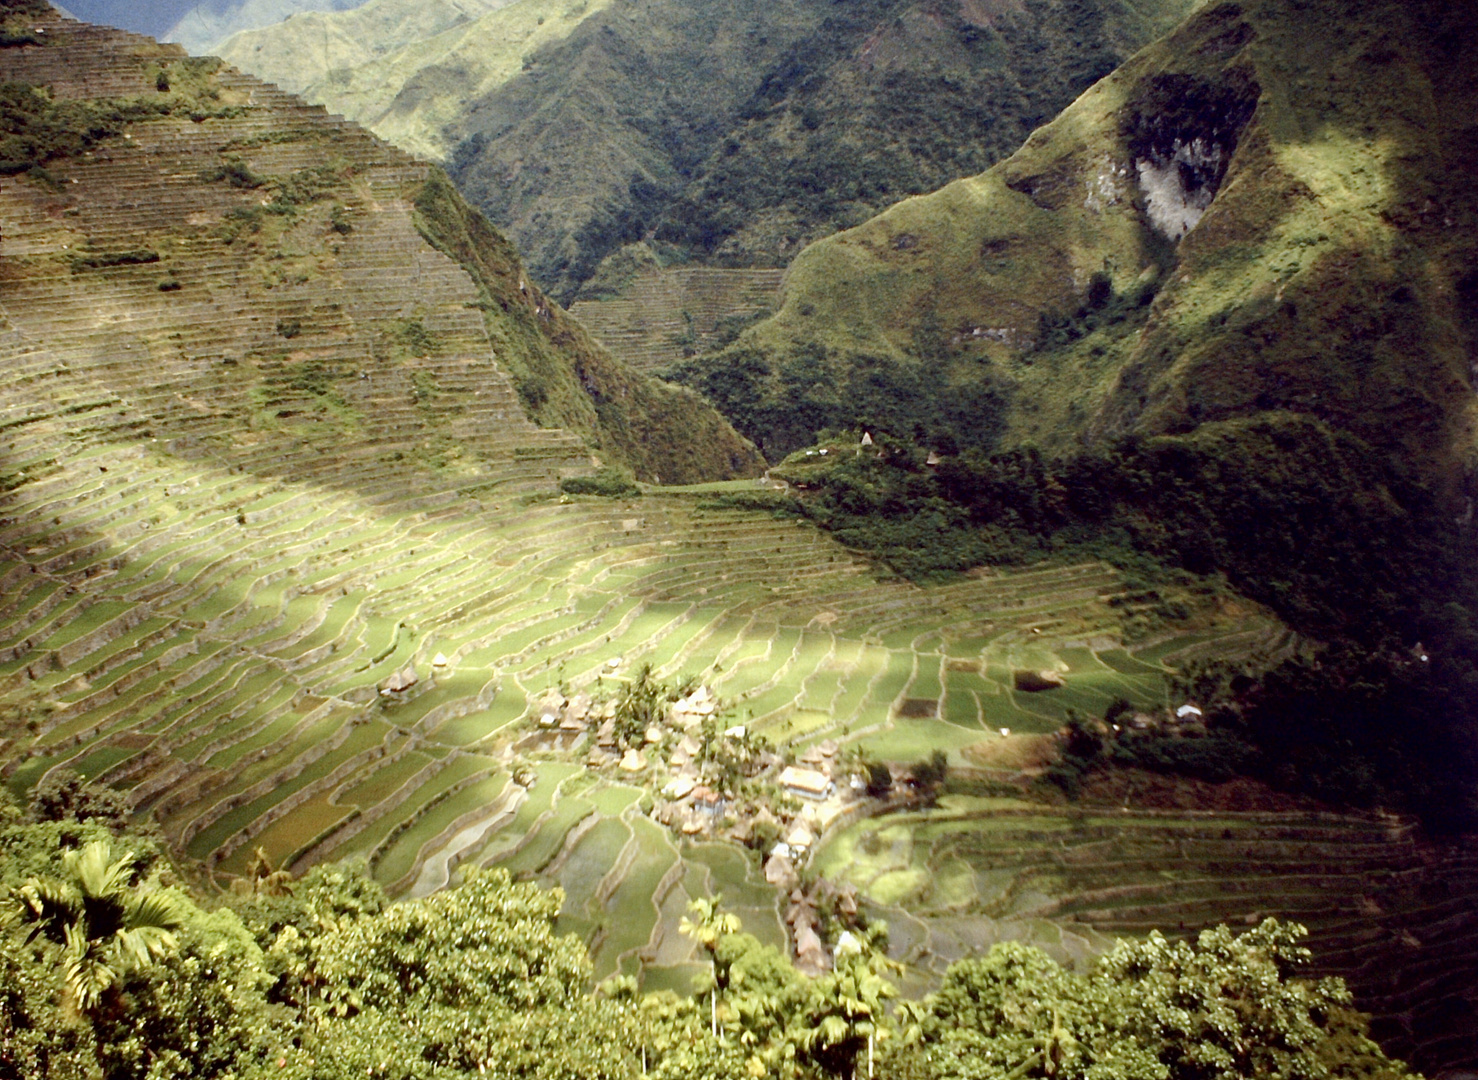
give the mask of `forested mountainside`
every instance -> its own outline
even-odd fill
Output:
[[[607,258],[633,242],[644,247],[620,254],[593,290],[607,293],[652,259],[730,266],[782,267],[808,240],[854,224],[895,201],[978,171],[1014,150],[1028,132],[1195,6],[1192,0],[1162,0],[1131,6],[1095,0],[868,0],[845,4],[740,0],[593,0],[576,4],[518,0],[465,23],[453,22],[477,5],[376,0],[356,12],[308,17],[223,42],[220,50],[233,64],[293,87],[409,149],[447,157],[459,188],[516,241],[540,284],[569,301]]]
[[[1351,697],[1283,686],[1286,706],[1329,713],[1329,739],[1407,744],[1406,780],[1387,779],[1385,790],[1413,789],[1471,751],[1475,676],[1473,503],[1478,491],[1475,290],[1478,78],[1464,62],[1478,29],[1462,10],[1443,3],[1242,1],[1211,4],[1093,88],[1004,163],[809,247],[789,269],[784,307],[721,353],[691,360],[677,374],[706,393],[774,460],[810,443],[818,430],[854,428],[895,440],[889,464],[845,455],[840,466],[795,465],[793,478],[830,489],[832,523],[920,571],[1016,557],[1074,536],[1123,541],[1188,567],[1219,571],[1308,633],[1364,641],[1336,681]],[[1395,687],[1407,727],[1399,738],[1381,713]],[[1376,650],[1380,677],[1361,666]]]
[[[672,479],[726,476],[749,467],[753,454],[696,396],[627,372],[531,283],[511,246],[457,196],[440,172],[217,61],[188,59],[175,47],[113,45],[104,31],[44,16],[34,43],[16,44],[5,55],[12,126],[1,153],[8,174],[5,248],[8,293],[47,298],[10,307],[10,332],[39,360],[78,348],[89,361],[64,367],[43,389],[77,378],[105,395],[123,392],[106,373],[120,360],[118,332],[67,314],[110,308],[155,380],[180,396],[134,398],[117,423],[161,438],[237,442],[220,424],[229,417],[253,441],[304,440],[321,445],[369,444],[394,432],[422,465],[444,460],[449,446],[431,450],[425,440],[455,442],[466,467],[496,443],[513,452],[512,429],[526,431],[528,443],[577,447],[576,434],[613,464]],[[72,60],[102,66],[102,74],[68,79]],[[404,415],[405,428],[383,424],[387,411]],[[541,432],[524,415],[569,433]]]
[[[1053,450],[1133,432],[1156,434],[1278,410],[1316,419],[1456,485],[1474,463],[1474,252],[1473,171],[1475,78],[1456,59],[1472,40],[1474,28],[1447,4],[1398,5],[1215,4],[1098,85],[999,167],[924,198],[907,200],[861,227],[807,249],[790,270],[785,308],[709,369],[726,374],[758,360],[768,373],[733,400],[783,411],[771,422],[744,421],[773,454],[784,455],[827,424],[866,422],[909,436],[915,423],[974,447],[1034,445]],[[908,411],[909,395],[895,394],[895,410],[802,404],[789,391],[805,364],[818,363],[839,382],[863,359],[886,372],[924,374],[986,398],[967,425]]]

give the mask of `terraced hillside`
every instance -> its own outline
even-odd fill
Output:
[[[186,59],[173,47],[52,17],[36,20],[46,44],[12,46],[0,53],[0,77],[43,90],[18,92],[30,126],[5,147],[11,172],[37,165],[5,190],[6,289],[18,342],[49,354],[77,350],[87,363],[69,365],[66,380],[122,394],[159,437],[185,437],[234,425],[233,443],[279,440],[375,445],[442,472],[456,459],[470,476],[475,456],[555,444],[578,456],[573,436],[640,474],[682,481],[741,475],[753,467],[755,453],[694,396],[630,372],[602,350],[528,279],[512,247],[454,194],[444,176],[356,127],[213,61]],[[125,360],[147,356],[153,366],[149,395],[131,385]],[[523,415],[571,432],[539,434]],[[344,476],[343,462],[330,455],[319,464]],[[84,139],[58,134],[70,125],[91,131]]]
[[[6,780],[19,793],[59,768],[113,784],[219,884],[247,871],[257,851],[292,869],[357,854],[398,894],[436,890],[465,862],[496,864],[566,889],[563,924],[592,942],[598,973],[642,970],[647,985],[685,987],[697,959],[676,926],[688,898],[721,892],[754,933],[783,942],[776,895],[746,850],[656,823],[669,768],[659,759],[633,771],[587,767],[591,734],[541,725],[538,707],[553,690],[609,687],[646,662],[662,676],[697,675],[731,705],[732,720],[799,754],[829,739],[899,764],[943,748],[958,768],[1124,696],[1146,710],[1167,704],[1166,675],[1190,657],[1261,655],[1291,646],[1285,630],[1252,607],[1189,591],[1176,622],[1106,565],[1083,561],[967,577],[927,589],[889,578],[808,525],[761,511],[726,509],[754,480],[652,490],[630,499],[558,496],[557,479],[589,468],[585,442],[527,421],[527,398],[503,369],[536,347],[581,349],[582,331],[476,240],[426,167],[260,83],[129,36],[49,20],[46,44],[0,49],[0,78],[50,85],[55,99],[102,114],[95,142],[56,146],[44,168],[0,185],[0,478],[0,727]],[[1015,674],[1050,668],[1062,686],[1026,692]],[[985,845],[994,831],[973,818],[968,844]],[[965,912],[986,933],[996,915],[981,905]],[[1460,904],[1466,879],[1452,874],[1452,904]],[[457,261],[423,241],[418,221]],[[1079,909],[1030,913],[1049,922]],[[1051,862],[1046,844],[1023,863]],[[1340,963],[1369,958],[1352,945]]]
[[[1052,730],[1069,704],[1100,706],[1122,693],[1149,707],[1164,701],[1163,668],[1122,653],[1119,575],[1096,563],[969,579],[935,590],[875,580],[866,564],[807,526],[761,512],[707,509],[713,489],[667,490],[629,501],[554,499],[556,479],[588,468],[588,451],[573,434],[532,426],[501,363],[528,349],[525,318],[557,340],[579,332],[508,266],[502,295],[495,263],[453,235],[446,249],[467,258],[474,274],[426,243],[414,225],[447,237],[447,202],[426,201],[427,167],[263,84],[137,38],[37,15],[50,44],[0,50],[0,73],[103,115],[97,142],[54,146],[45,167],[0,188],[4,317],[3,510],[0,514],[0,692],[9,781],[19,791],[57,767],[113,783],[160,822],[173,846],[222,876],[243,871],[257,846],[280,865],[362,854],[396,890],[434,889],[461,859],[500,860],[568,886],[571,924],[601,937],[601,964],[631,963],[643,952],[681,972],[687,942],[670,938],[679,885],[695,894],[719,880],[779,937],[772,895],[737,851],[675,849],[620,787],[588,775],[526,722],[534,702],[556,685],[586,686],[648,660],[663,674],[701,674],[744,720],[779,744],[844,737],[899,758],[1000,738],[995,729]],[[1279,637],[1274,623],[1201,611],[1200,628],[1233,656]],[[1061,667],[1067,686],[1027,699],[1001,674],[1017,663]],[[529,760],[542,779],[530,787],[508,781]],[[24,98],[45,120],[51,103]],[[1203,647],[1204,636],[1160,648]]]
[[[1103,565],[1059,567],[928,590],[872,580],[864,564],[809,528],[760,513],[704,510],[702,489],[622,503],[552,501],[555,479],[589,467],[580,439],[529,424],[501,363],[528,349],[527,321],[559,342],[579,333],[516,273],[454,235],[446,248],[468,258],[473,274],[425,242],[415,224],[442,238],[450,229],[427,167],[259,82],[132,36],[34,13],[47,42],[0,49],[0,76],[49,89],[50,99],[17,90],[41,133],[70,107],[100,119],[88,142],[34,142],[39,168],[0,189],[4,318],[2,684],[10,779],[20,789],[59,765],[116,783],[159,818],[176,847],[230,872],[253,844],[290,863],[362,850],[392,883],[414,884],[425,845],[475,806],[513,813],[500,772],[511,760],[496,735],[528,712],[528,701],[561,680],[580,685],[640,658],[667,672],[701,672],[775,741],[852,733],[918,752],[939,738],[965,746],[1004,716],[1021,728],[1051,728],[1073,695],[1104,701],[1125,608],[1107,605],[1118,577]],[[990,674],[990,657],[1071,640],[1091,644],[1109,664],[1025,705]],[[1232,653],[1278,631],[1254,617],[1207,624]],[[1150,705],[1164,693],[1153,676],[1127,689]],[[907,698],[927,703],[900,729],[891,710]],[[1091,647],[1061,668],[1095,664]],[[702,413],[683,418],[701,435]]]
[[[1140,935],[1158,927],[1171,938],[1219,923],[1251,924],[1271,914],[1307,925],[1318,974],[1343,974],[1355,992],[1358,1006],[1375,1014],[1373,1032],[1387,1051],[1436,1076],[1478,1065],[1478,1016],[1471,996],[1478,967],[1478,849],[1471,841],[1435,845],[1395,818],[1305,814],[1121,811],[1113,809],[1054,811],[1010,800],[952,795],[936,810],[868,820],[836,834],[814,861],[819,870],[854,883],[889,922],[894,953],[915,967],[941,972],[950,961],[999,940],[1026,939],[1067,961],[1100,949],[1109,936]]]
[[[635,370],[656,372],[698,351],[709,351],[731,340],[744,327],[778,307],[782,270],[751,270],[686,267],[652,270],[633,279],[616,296],[577,300],[569,309],[602,345]]]

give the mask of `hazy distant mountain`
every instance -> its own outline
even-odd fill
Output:
[[[302,12],[343,11],[359,7],[366,0],[206,0],[193,6],[181,3],[168,5],[179,12],[177,19],[160,35],[163,40],[178,42],[195,54],[214,53],[218,44],[231,35],[240,31],[274,25]]]
[[[197,4],[199,0],[66,0],[65,11],[81,20],[109,25],[157,37],[162,35]]]
[[[610,0],[589,0],[574,6],[564,0],[371,0],[353,11],[306,13],[285,23],[233,35],[215,50],[229,62],[369,126],[378,134],[423,157],[442,161],[456,144],[448,132],[473,101],[519,73],[526,53],[562,37],[589,15],[605,7]]]

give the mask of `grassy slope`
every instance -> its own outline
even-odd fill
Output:
[[[1474,86],[1454,57],[1471,28],[1420,23],[1436,6],[1310,4],[1301,15],[1279,1],[1210,7],[1095,87],[1003,164],[926,197],[906,200],[863,226],[810,247],[790,269],[785,307],[694,378],[701,384],[747,360],[761,398],[782,412],[789,392],[782,370],[799,356],[818,357],[835,373],[860,355],[898,364],[992,373],[1013,405],[1003,414],[1004,442],[1060,447],[1131,430],[1160,433],[1277,408],[1311,415],[1450,477],[1472,459],[1474,406],[1468,371],[1473,331],[1456,299],[1474,290],[1463,270],[1475,244],[1470,173],[1461,164],[1472,151]],[[1154,99],[1172,75],[1257,103],[1210,209],[1178,247],[1148,227],[1131,142],[1136,115],[1161,114],[1188,141],[1206,121]]]
[[[1031,3],[906,4],[867,28],[865,38],[808,40],[773,71],[730,135],[654,229],[657,240],[700,256],[737,265],[784,265],[805,243],[863,221],[900,198],[936,189],[951,180],[983,170],[1016,150],[1029,133],[1143,45],[1173,27],[1199,0],[1172,0],[1132,6],[1083,0],[1041,0]]]
[[[529,283],[512,245],[455,192],[442,173],[435,172],[417,196],[418,226],[437,247],[467,268],[482,291],[489,333],[529,412],[539,423],[578,431],[615,461],[632,468],[640,478],[687,484],[711,477],[755,475],[761,462],[753,447],[693,392],[632,372],[595,343],[578,323]]]
[[[522,70],[525,55],[570,33],[582,20],[605,8],[610,0],[571,3],[565,0],[438,0],[429,4],[402,0],[374,0],[361,8],[342,13],[305,16],[292,22],[236,35],[220,44],[219,53],[234,64],[296,91],[338,113],[353,118],[385,138],[421,156],[443,161],[454,146],[447,130],[477,97],[487,94]]]
[[[303,15],[284,25],[236,35],[219,50],[231,63],[299,91],[418,154],[452,162],[458,185],[520,244],[537,279],[565,300],[625,243],[653,241],[665,260],[782,266],[805,242],[859,222],[894,200],[981,170],[1010,152],[1031,129],[1193,7],[1199,0],[1157,0],[1132,6],[1097,0],[952,0],[864,0],[858,3],[638,0],[475,0],[470,22],[452,0],[375,0],[352,12]]]
[[[541,280],[565,297],[624,243],[652,238],[667,260],[710,259],[730,264],[781,265],[804,240],[852,224],[894,199],[976,170],[1007,152],[1021,136],[1191,5],[1179,0],[1132,9],[1089,2],[924,5],[907,0],[878,0],[850,5],[718,3],[695,5],[650,0],[615,5],[476,107],[453,173],[470,197],[510,230]]]
[[[668,0],[624,0],[587,21],[561,43],[533,54],[528,70],[473,106],[463,129],[468,137],[451,164],[454,178],[469,198],[511,233],[539,280],[561,297],[568,297],[607,252],[644,234],[646,224],[685,186],[688,176],[719,142],[766,74],[792,47],[821,28],[830,10],[804,0],[710,0],[680,5]],[[868,10],[884,7],[888,0],[867,0]]]

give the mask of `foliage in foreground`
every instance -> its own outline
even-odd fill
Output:
[[[578,938],[553,933],[562,894],[487,871],[433,897],[392,905],[360,868],[321,866],[295,882],[263,865],[247,891],[211,901],[182,888],[153,842],[106,815],[26,821],[8,805],[0,829],[0,875],[6,923],[0,934],[0,1077],[162,1080],[169,1078],[454,1080],[473,1076],[690,1080],[856,1077],[868,1070],[905,1080],[1048,1077],[1198,1080],[1203,1077],[1400,1078],[1409,1075],[1372,1043],[1340,980],[1299,980],[1302,929],[1270,921],[1239,936],[1221,927],[1194,943],[1124,942],[1084,973],[1067,972],[1037,950],[1010,944],[952,966],[939,993],[886,1010],[896,992],[876,933],[845,934],[833,945],[834,971],[808,978],[778,949],[762,944],[710,901],[696,902],[685,925],[711,963],[692,998],[664,992],[641,996],[630,976],[613,977],[592,994],[590,958]],[[65,958],[90,945],[96,964],[81,973]]]

